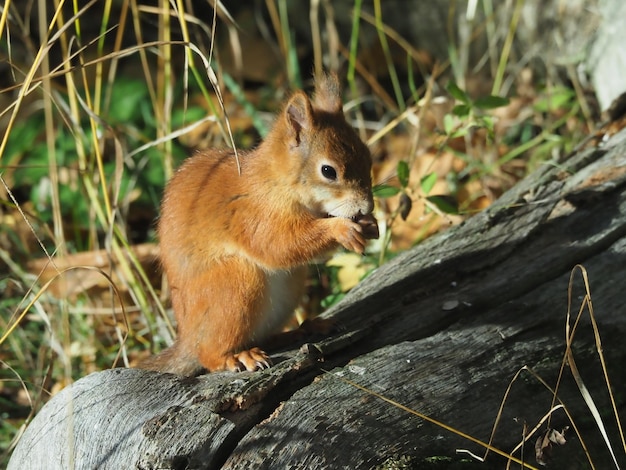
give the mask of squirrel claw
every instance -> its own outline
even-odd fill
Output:
[[[232,356],[232,362],[227,360],[227,369],[238,372],[247,371],[253,371],[266,369],[271,367],[271,359],[264,351],[257,347],[248,350],[244,350]]]

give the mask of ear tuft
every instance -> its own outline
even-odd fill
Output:
[[[301,141],[303,131],[311,128],[313,124],[313,113],[310,101],[304,92],[298,90],[291,98],[287,104],[285,110],[285,116],[287,124],[291,130],[296,142],[296,145],[299,145]]]
[[[329,74],[326,74],[316,77],[315,82],[315,88],[313,105],[319,110],[331,113],[342,113],[341,85],[340,85],[338,77],[333,73]]]

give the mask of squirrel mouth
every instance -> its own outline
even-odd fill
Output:
[[[349,216],[345,216],[335,215],[330,213],[326,213],[326,218],[337,218],[335,217],[346,218],[351,220],[354,222],[358,222],[359,216],[360,215]]]

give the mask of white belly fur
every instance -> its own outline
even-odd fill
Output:
[[[307,269],[305,265],[289,270],[266,272],[266,276],[267,280],[265,292],[264,313],[260,316],[261,320],[254,330],[253,341],[260,341],[277,332],[284,326],[298,305],[304,293],[305,284]]]

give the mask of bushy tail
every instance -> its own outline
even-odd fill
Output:
[[[150,357],[140,362],[136,367],[141,369],[159,371],[159,372],[170,373],[186,377],[199,375],[204,369],[193,354],[189,351],[180,343],[177,340],[173,345],[157,354]]]

